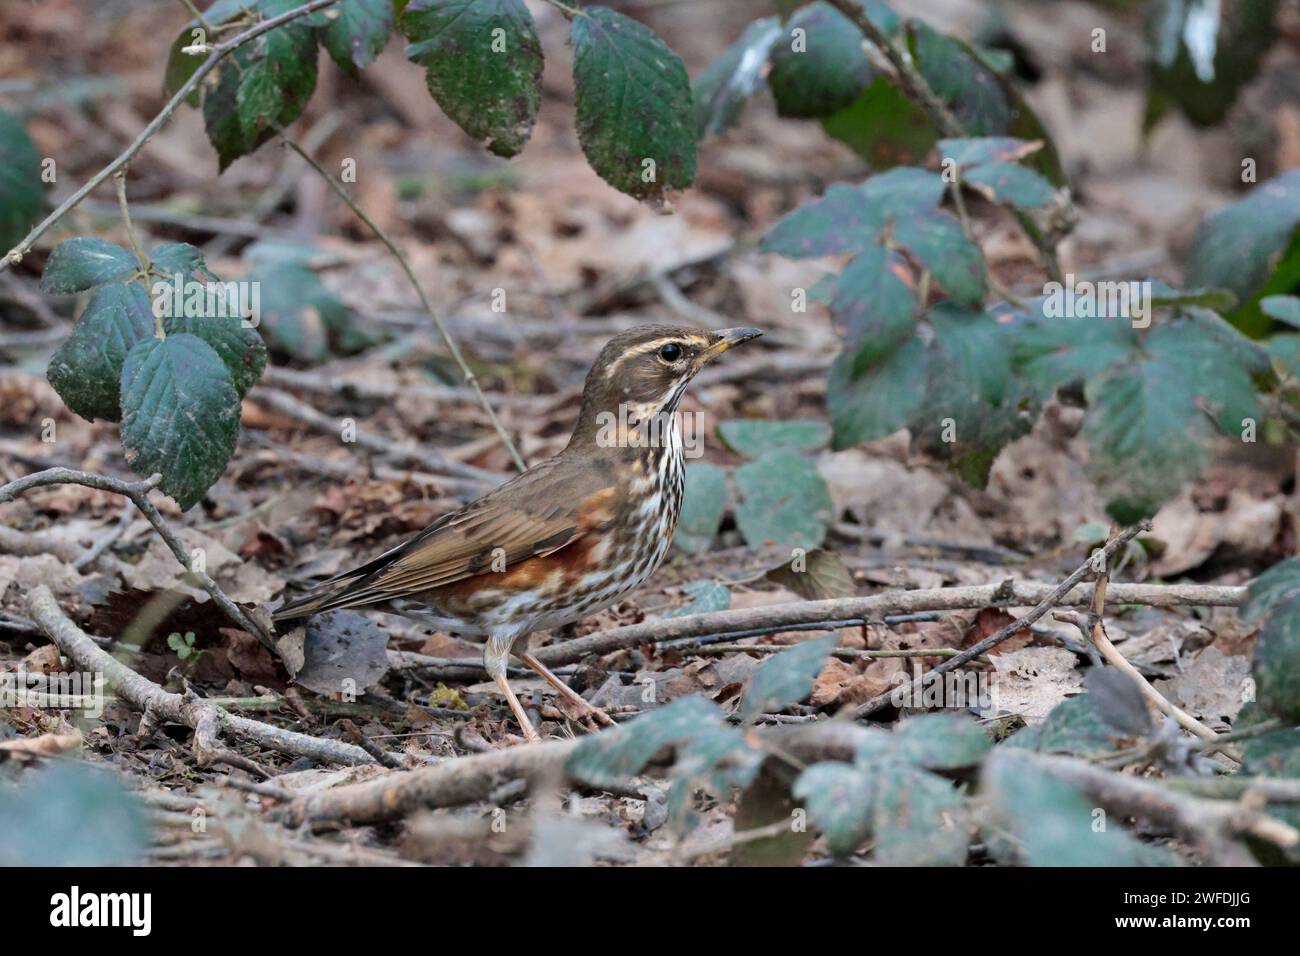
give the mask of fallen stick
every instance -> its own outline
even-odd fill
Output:
[[[349,744],[310,736],[233,714],[205,699],[170,692],[134,671],[104,651],[66,615],[46,586],[40,584],[28,594],[29,612],[48,637],[79,667],[93,673],[102,673],[108,687],[143,713],[145,723],[161,718],[191,727],[194,731],[194,751],[202,767],[221,762],[244,766],[247,760],[219,746],[218,736],[227,731],[278,753],[324,762],[350,765],[375,763],[374,758],[363,749]]]
[[[1009,580],[999,584],[888,592],[870,596],[794,602],[664,619],[610,629],[536,650],[534,655],[549,667],[577,662],[590,655],[598,655],[643,644],[787,624],[807,624],[846,619],[877,619],[886,614],[1006,607],[1033,607],[1053,595],[1056,589],[1048,584]],[[1246,598],[1245,586],[1113,584],[1108,593],[1112,603],[1166,608],[1188,606],[1239,606]],[[1091,601],[1092,587],[1084,585],[1069,590],[1054,601],[1054,606],[1087,606]]]
[[[958,655],[943,662],[929,671],[913,679],[911,683],[879,694],[857,707],[854,713],[855,717],[863,718],[886,706],[900,694],[911,696],[918,692],[925,681],[958,668],[1018,633],[1028,628],[1053,608],[1064,604],[1085,576],[1095,572],[1104,573],[1116,551],[1123,547],[1139,533],[1150,529],[1150,522],[1143,521],[1130,527],[1111,539],[1056,586],[1052,588],[1024,615],[968,648]],[[1142,603],[1127,600],[1119,594],[1120,587],[1116,585],[1114,598],[1117,603]],[[1091,607],[1095,597],[1095,586],[1088,590],[1088,601],[1082,602]],[[1243,602],[1246,588],[1239,588]]]

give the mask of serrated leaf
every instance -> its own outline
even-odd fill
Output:
[[[682,698],[618,727],[584,738],[574,750],[566,763],[569,775],[595,786],[609,786],[622,782],[639,773],[663,747],[689,739],[710,728],[721,726],[724,721],[722,713],[713,703],[699,696],[691,696]]]
[[[740,500],[736,507],[736,522],[747,544],[755,549],[774,542],[784,548],[815,548],[821,544],[833,512],[833,504],[826,483],[811,460],[793,450],[778,448],[736,469],[734,476]]]
[[[754,458],[776,448],[787,448],[797,450],[813,450],[824,446],[829,441],[830,431],[827,425],[818,421],[773,421],[758,419],[738,419],[718,423],[718,432],[729,447],[740,454]]]
[[[741,714],[745,720],[751,720],[763,713],[777,712],[807,697],[811,692],[815,680],[838,641],[838,634],[833,633],[823,637],[805,641],[791,648],[768,657],[756,668],[742,703]]]
[[[1140,359],[1119,363],[1090,382],[1086,389],[1088,405],[1084,426],[1090,451],[1088,472],[1107,501],[1107,510],[1116,520],[1126,524],[1149,515],[1200,473],[1206,459],[1211,426],[1196,408],[1194,387],[1174,365],[1151,359]]]
[[[847,855],[860,846],[870,833],[876,775],[866,769],[846,763],[827,761],[812,765],[803,771],[793,787],[793,794],[802,800],[810,818],[824,834],[829,848],[837,856]]]
[[[138,798],[110,771],[74,762],[56,762],[29,772],[15,784],[0,786],[0,818],[10,824],[0,828],[0,865],[8,867],[104,867],[142,862],[150,841],[147,813]]]
[[[745,104],[758,88],[768,61],[768,52],[782,32],[779,18],[767,17],[752,22],[739,39],[728,48],[696,81],[692,89],[695,112],[696,135],[700,139],[726,131],[738,122]]]
[[[402,32],[412,42],[406,52],[407,58],[425,67],[428,90],[447,115],[476,140],[482,141],[490,151],[505,158],[519,154],[530,137],[540,103],[543,54],[531,15],[521,0],[412,0],[399,20]]]
[[[696,157],[691,91],[686,71],[679,57],[648,27],[606,7],[585,7],[570,25],[573,48],[577,130],[582,149],[593,169],[610,185],[639,199],[661,200],[666,191],[686,188],[694,181]]]
[[[955,714],[922,714],[905,719],[893,733],[893,751],[898,760],[932,770],[950,770],[976,765],[985,757],[992,745],[989,735],[983,727],[973,719]]]
[[[985,136],[985,137],[941,139],[938,143],[939,154],[942,160],[949,160],[960,169],[998,162],[1016,162],[1042,149],[1044,144],[1040,141],[1028,141],[1010,137]]]
[[[882,438],[906,426],[924,398],[927,354],[921,341],[913,337],[884,359],[855,375],[853,356],[841,354],[832,364],[827,383],[827,400],[833,426],[833,447],[840,449]]]
[[[172,302],[165,312],[163,327],[167,334],[186,332],[194,334],[209,344],[225,362],[240,398],[260,378],[267,362],[267,349],[259,333],[249,323],[258,317],[244,314],[245,306],[233,285],[225,286],[207,268],[201,250],[184,242],[159,246],[152,254],[151,263],[153,271],[168,277],[169,287],[156,290],[165,296],[174,297],[175,276],[181,276],[181,303]],[[209,284],[200,302],[184,287],[189,283]]]
[[[873,860],[879,866],[961,866],[966,860],[972,829],[959,791],[948,780],[903,765],[893,764],[881,767],[878,773],[872,819],[872,830],[875,845]]]
[[[1129,318],[1070,317],[1057,314],[1043,314],[1047,300],[1039,299],[1030,303],[1032,311],[1015,313],[1009,327],[1012,344],[1012,364],[1030,381],[1042,387],[1045,396],[1055,389],[1094,377],[1115,363],[1130,356],[1137,343],[1137,337]]]
[[[1085,693],[1063,701],[1055,706],[1040,725],[1024,729],[1010,737],[1002,746],[1045,753],[1060,753],[1074,755],[1084,755],[1112,749],[1112,734],[1100,720],[1090,698]]]
[[[51,358],[46,377],[70,409],[89,421],[98,418],[117,422],[120,418],[120,378],[127,354],[140,342],[155,337],[155,322],[148,294],[141,283],[105,285],[96,290],[69,337]]]
[[[42,291],[53,294],[76,293],[101,285],[126,279],[141,270],[140,262],[132,252],[114,243],[94,237],[77,237],[63,241],[54,248],[43,272],[41,282]]]
[[[336,64],[346,72],[355,77],[375,60],[386,44],[393,28],[393,0],[343,0],[338,4],[313,16],[321,18],[314,23],[324,26],[321,31],[322,43]]]
[[[901,345],[915,330],[917,304],[910,268],[897,252],[873,245],[864,250],[846,266],[840,277],[831,306],[832,314],[841,327],[846,353],[852,356],[854,374],[859,374],[872,364],[886,357]]]
[[[823,197],[805,204],[784,216],[765,235],[761,243],[762,250],[792,258],[812,258],[861,251],[875,244],[875,235],[880,223],[879,211],[859,188],[837,183],[830,186]]]
[[[1300,328],[1300,297],[1292,295],[1276,295],[1262,298],[1259,304],[1263,313],[1294,328]]]
[[[692,462],[687,466],[683,499],[675,536],[676,544],[688,553],[700,553],[707,550],[716,536],[724,513],[726,501],[726,473],[724,469],[706,462]]]
[[[1274,605],[1256,640],[1252,668],[1259,705],[1270,714],[1293,722],[1300,721],[1300,596],[1293,594]]]
[[[1290,245],[1300,223],[1300,170],[1291,170],[1255,187],[1245,198],[1209,215],[1198,227],[1186,267],[1187,284],[1191,286],[1225,288],[1234,292],[1240,301],[1247,304],[1265,289],[1279,257]]]
[[[195,335],[180,332],[163,340],[151,339],[137,344],[127,355],[121,376],[122,440],[128,462],[136,473],[145,476],[162,473],[161,489],[173,497],[184,511],[194,505],[220,476],[233,453],[237,439],[240,408],[239,397],[226,366],[213,348]]]
[[[1244,621],[1256,623],[1272,612],[1273,608],[1300,593],[1300,558],[1291,558],[1276,563],[1248,584],[1247,599],[1238,611]]]
[[[765,578],[809,600],[819,600],[852,596],[856,592],[851,571],[834,553],[816,548],[766,572]]]
[[[731,592],[725,585],[715,580],[705,580],[688,583],[684,588],[689,598],[688,603],[664,614],[666,618],[677,617],[725,610],[730,606]]]
[[[1102,831],[1095,829],[1094,804],[1072,785],[1044,773],[1013,749],[999,747],[985,764],[981,788],[994,814],[997,826],[1011,835],[1024,862],[1031,866],[1138,866],[1157,861],[1158,854],[1140,845],[1112,819]]]
[[[904,95],[888,77],[879,76],[875,79],[853,103],[822,120],[822,126],[828,135],[846,144],[876,168],[921,162],[934,146],[937,136],[931,121],[923,110]]]
[[[959,220],[944,210],[921,210],[909,215],[900,215],[895,223],[895,238],[920,265],[928,270],[950,296],[962,304],[976,306],[982,304],[987,291],[986,266],[981,248],[967,236]]]
[[[45,207],[44,193],[45,187],[41,180],[41,158],[20,120],[7,112],[0,111],[0,256],[23,238],[40,217]]]
[[[1050,204],[1054,197],[1054,190],[1049,182],[1035,171],[1013,163],[993,162],[974,167],[963,174],[963,181],[992,199],[1022,209],[1034,209]]]
[[[316,37],[311,27],[300,19],[285,24],[234,50],[215,69],[217,80],[207,88],[203,100],[203,111],[209,139],[218,153],[219,169],[223,172],[234,160],[251,153],[301,116],[315,88],[318,56]],[[295,0],[260,0],[259,9],[263,17],[269,18],[295,8]]]
[[[862,35],[848,18],[829,4],[819,0],[801,9],[785,26],[784,35],[772,47],[768,79],[780,116],[814,118],[828,116],[853,103],[872,80],[873,72],[863,50]]]

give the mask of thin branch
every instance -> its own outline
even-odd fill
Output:
[[[253,620],[225,593],[207,573],[192,568],[189,555],[181,541],[167,524],[158,510],[147,498],[162,478],[157,474],[141,481],[127,482],[107,476],[60,467],[56,467],[22,477],[0,487],[0,504],[9,501],[32,488],[58,484],[76,484],[121,495],[128,498],[141,512],[162,538],[177,560],[230,619],[241,629],[256,636],[270,650],[275,651],[274,641],[271,635]]]
[[[1029,612],[986,638],[927,672],[913,679],[908,690],[892,689],[868,700],[855,710],[855,717],[865,717],[888,705],[897,693],[918,692],[924,682],[938,675],[958,668],[1030,626],[1054,607],[1064,603],[1066,597],[1088,574],[1096,569],[1097,553],[1095,553],[1037,603]],[[1112,538],[1100,551],[1100,561],[1103,568],[1108,567],[1113,555],[1139,533],[1150,529],[1149,522],[1144,521],[1134,525]]]
[[[129,246],[135,254],[142,270],[147,272],[150,263],[141,246],[129,213],[129,207],[126,195],[125,184],[127,170],[124,166],[114,176],[114,180],[120,213],[126,232]]]
[[[312,0],[302,6],[256,24],[245,31],[213,47],[204,61],[127,148],[65,200],[11,249],[0,261],[1,273],[20,261],[38,239],[105,180],[127,165],[170,118],[176,110],[218,64],[225,57],[235,50],[269,31],[298,18],[339,3],[341,0]]]
[[[160,718],[187,725],[195,731],[194,749],[201,766],[224,762],[246,767],[247,760],[220,747],[216,741],[219,734],[229,732],[272,750],[292,756],[304,756],[317,761],[350,765],[374,763],[374,758],[363,749],[342,742],[313,737],[229,713],[211,702],[195,696],[171,693],[131,669],[97,646],[94,640],[66,616],[46,586],[40,584],[29,593],[28,602],[30,613],[46,634],[79,668],[95,673],[102,673],[109,688],[144,713],[144,723]]]
[[[406,257],[384,230],[369,217],[338,182],[308,153],[292,140],[284,137],[285,144],[302,158],[331,188],[382,242],[396,259],[446,344],[466,383],[475,393],[503,444],[520,472],[525,471],[527,466],[496,414],[477,378],[465,359],[457,343],[427,297]]]

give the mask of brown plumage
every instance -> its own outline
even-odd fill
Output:
[[[587,376],[578,421],[565,449],[364,565],[337,576],[275,612],[277,621],[339,608],[383,606],[447,630],[486,637],[485,666],[504,693],[527,738],[537,737],[506,680],[506,661],[512,651],[570,700],[605,724],[610,718],[577,695],[523,648],[515,649],[516,640],[534,631],[562,626],[611,604],[651,575],[666,554],[679,512],[684,479],[682,443],[674,412],[685,387],[698,371],[729,348],[762,334],[756,329],[729,329],[719,333],[650,325],[625,332],[608,342]]]

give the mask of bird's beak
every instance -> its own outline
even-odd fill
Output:
[[[702,356],[706,362],[711,361],[735,346],[759,337],[763,334],[760,329],[749,327],[739,327],[715,331],[716,341],[703,352]]]

